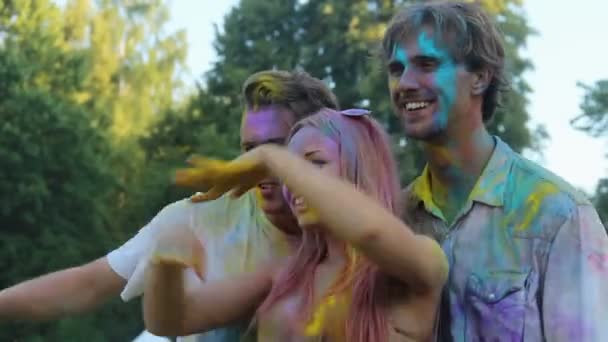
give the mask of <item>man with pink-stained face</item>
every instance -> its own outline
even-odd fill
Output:
[[[300,231],[282,195],[281,185],[274,179],[266,179],[259,183],[256,189],[239,198],[224,196],[216,200],[199,203],[186,199],[170,204],[163,209],[131,239],[108,255],[88,264],[60,271],[19,284],[0,292],[0,321],[15,320],[50,320],[93,310],[117,295],[127,301],[142,294],[145,269],[151,256],[150,251],[157,242],[157,237],[169,230],[182,230],[192,235],[191,244],[196,245],[198,272],[185,271],[184,275],[189,286],[200,284],[199,278],[206,280],[219,279],[254,269],[259,265],[275,259],[280,259],[289,254],[293,241],[297,239]],[[292,126],[297,120],[310,115],[325,107],[339,109],[336,97],[323,82],[303,72],[268,70],[251,75],[244,83],[242,94],[245,105],[241,128],[241,148],[245,151],[262,144],[284,144]],[[246,320],[242,325],[231,326],[199,335],[177,338],[181,341],[214,342],[238,341],[247,326]],[[192,246],[183,246],[186,250]]]
[[[262,144],[275,144],[282,145],[295,121],[296,117],[287,109],[277,105],[257,106],[249,106],[243,115],[241,129],[241,151],[246,152]],[[289,234],[297,234],[299,229],[287,204],[283,196],[279,180],[275,178],[268,178],[261,181],[255,190],[259,201],[258,204],[260,209],[273,224],[279,229],[284,231]]]

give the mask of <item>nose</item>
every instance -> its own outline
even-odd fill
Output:
[[[405,68],[398,81],[398,89],[401,91],[409,91],[416,90],[419,88],[419,84],[416,75],[415,71],[410,68]]]

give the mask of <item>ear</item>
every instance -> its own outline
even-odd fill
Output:
[[[471,89],[472,95],[478,96],[483,94],[488,87],[490,83],[492,76],[491,72],[487,70],[483,69],[473,73],[472,85]]]

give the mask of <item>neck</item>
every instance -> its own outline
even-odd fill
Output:
[[[301,230],[294,216],[290,214],[266,214],[266,216],[271,223],[279,230],[284,233],[290,238],[298,239],[301,235]]]
[[[441,207],[447,207],[453,211],[459,209],[468,196],[491,156],[495,143],[493,138],[487,131],[482,122],[473,129],[459,129],[456,134],[439,142],[428,142],[423,145],[428,159],[429,170],[431,174],[431,182],[434,201]]]
[[[325,262],[331,264],[344,262],[345,258],[344,249],[344,242],[336,239],[328,232],[324,234],[327,242],[328,248],[328,252],[327,257]]]

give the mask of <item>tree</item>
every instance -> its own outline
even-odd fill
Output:
[[[137,183],[130,186],[129,201],[123,201],[121,207],[121,216],[126,219],[124,226],[136,227],[143,219],[152,217],[165,205],[190,195],[191,191],[181,188],[177,188],[170,185],[171,176],[176,167],[184,167],[186,159],[194,154],[198,154],[227,159],[235,157],[239,151],[239,145],[234,143],[234,137],[239,135],[233,131],[221,131],[214,119],[206,110],[213,107],[207,104],[207,98],[203,89],[198,89],[198,95],[190,97],[184,105],[169,110],[160,121],[153,125],[147,135],[139,139],[138,146],[144,152],[144,159],[140,167],[131,169],[131,178]]]
[[[175,93],[180,90],[179,72],[186,52],[184,32],[166,34],[163,29],[168,13],[160,0],[68,0],[62,8],[47,0],[14,0],[0,2],[0,167],[3,171],[0,181],[3,198],[0,210],[2,261],[0,287],[4,288],[17,282],[55,270],[84,263],[100,257],[129,237],[150,218],[161,204],[154,202],[159,189],[168,189],[170,179],[165,170],[146,170],[145,153],[138,141],[173,106]],[[117,297],[114,303],[95,313],[44,324],[22,324],[0,329],[0,340],[125,340],[133,337],[141,328],[140,309],[136,303],[124,306]],[[150,179],[156,180],[154,188],[148,188]]]
[[[206,75],[207,95],[215,105],[214,110],[207,110],[216,120],[219,130],[235,131],[241,111],[238,98],[241,83],[250,73],[271,68],[288,69],[301,68],[324,80],[331,86],[338,97],[343,108],[354,107],[364,107],[372,109],[394,137],[395,149],[400,161],[402,180],[407,183],[418,173],[425,161],[417,146],[404,140],[390,106],[385,72],[373,52],[377,48],[387,23],[398,8],[408,1],[332,0],[287,1],[277,0],[243,0],[225,18],[223,31],[216,29],[215,48],[219,57],[212,69]],[[504,32],[508,58],[508,69],[512,77],[512,90],[490,126],[490,131],[499,135],[517,151],[527,148],[540,149],[540,141],[547,135],[541,127],[532,133],[526,126],[529,117],[525,107],[530,89],[522,74],[531,67],[531,62],[521,56],[519,48],[525,46],[527,37],[534,32],[526,23],[520,0],[489,0],[482,3],[495,17]]]
[[[585,93],[580,106],[582,113],[570,121],[575,128],[583,131],[594,137],[603,137],[608,136],[608,79],[597,81],[592,87],[579,82],[578,86],[583,89]],[[608,226],[608,178],[604,178],[599,180],[593,200],[604,225]]]
[[[30,71],[17,50],[0,50],[0,78],[2,82],[0,104],[0,166],[3,171],[0,180],[0,251],[3,264],[0,274],[0,287],[4,288],[17,282],[54,270],[95,259],[106,252],[115,240],[107,228],[112,222],[109,216],[108,198],[117,185],[107,162],[111,152],[108,139],[92,125],[87,113],[81,106],[43,90],[23,86]],[[134,312],[126,307],[114,310],[114,316],[107,310],[78,320],[68,319],[52,324],[17,324],[0,329],[0,340],[82,340],[103,341],[106,337],[120,340],[135,333],[136,322],[125,314]],[[115,320],[123,315],[127,316],[118,325]]]
[[[580,108],[582,113],[570,121],[575,128],[583,131],[594,137],[599,137],[608,135],[608,79],[598,81],[592,86],[581,83],[578,83],[578,86],[583,89],[585,93]]]
[[[600,179],[596,188],[596,191],[593,198],[593,202],[604,225],[604,226],[608,228],[608,177]]]

